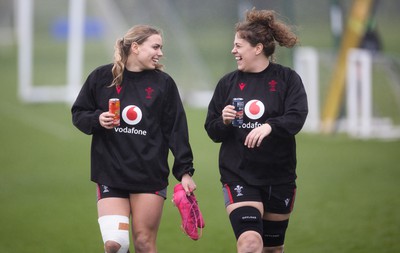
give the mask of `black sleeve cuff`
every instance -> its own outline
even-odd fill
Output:
[[[184,171],[179,177],[178,180],[181,181],[182,179],[183,175],[187,174],[192,177],[194,175],[195,169],[192,167],[190,167]]]

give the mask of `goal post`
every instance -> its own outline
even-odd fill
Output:
[[[347,82],[346,86],[347,120],[347,132],[351,135],[355,137],[367,138],[371,136],[372,132],[372,90],[371,77],[372,61],[370,51],[354,48],[349,50],[347,61]]]
[[[345,88],[346,71],[346,67],[348,50],[351,48],[357,47],[361,39],[368,16],[369,16],[372,5],[372,0],[355,0],[353,3],[341,44],[339,53],[330,84],[328,93],[322,113],[322,130],[326,133],[330,133],[334,131],[335,123],[339,114],[340,106],[342,102],[343,92]]]
[[[307,93],[308,102],[308,106],[309,112],[304,126],[304,130],[308,132],[319,132],[321,120],[320,121],[319,96],[319,87],[318,78],[319,80],[318,54],[317,50],[311,47],[300,47],[295,49],[294,56],[294,68],[301,77]]]
[[[78,92],[81,86],[83,59],[84,35],[85,0],[69,0],[69,18],[68,23],[69,27],[67,57],[67,77],[66,84],[62,86],[42,85],[33,85],[33,55],[34,35],[33,31],[34,25],[34,0],[17,0],[16,5],[16,12],[18,51],[18,96],[24,102],[30,103],[53,102],[65,102],[72,103]]]

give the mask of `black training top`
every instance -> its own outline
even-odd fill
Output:
[[[222,183],[227,183],[242,180],[251,185],[273,185],[292,182],[296,179],[296,149],[295,136],[301,129],[305,121],[308,111],[306,92],[300,77],[294,70],[271,62],[266,69],[259,73],[247,73],[237,70],[227,74],[221,78],[217,85],[213,96],[208,108],[208,112],[205,124],[205,128],[210,138],[215,142],[222,142],[219,157],[219,165]],[[225,106],[232,103],[232,99],[236,97],[243,98],[245,103],[244,114],[244,123],[238,128],[231,125],[224,125],[222,119],[222,111]],[[271,134],[264,139],[260,147],[251,149],[244,146],[245,139],[249,131],[267,122],[272,128]]]
[[[142,192],[157,191],[167,187],[169,174],[168,157],[169,150],[171,150],[175,158],[172,171],[178,181],[186,172],[194,173],[192,151],[189,143],[187,121],[183,106],[174,80],[167,73],[157,70],[148,70],[140,72],[132,72],[125,70],[122,83],[119,90],[115,87],[108,87],[113,80],[111,64],[96,68],[88,77],[71,109],[73,124],[84,133],[92,135],[91,156],[91,181],[109,186],[134,192]],[[99,116],[102,112],[108,111],[108,102],[110,98],[119,98],[121,106],[121,125],[110,130],[100,127]]]

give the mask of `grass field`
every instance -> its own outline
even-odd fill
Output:
[[[62,104],[21,104],[16,98],[16,81],[15,64],[1,64],[2,88],[0,100],[1,131],[0,210],[0,252],[14,253],[25,252],[101,252],[102,245],[96,219],[95,196],[95,186],[89,180],[89,159],[90,137],[79,132],[71,124],[69,106]],[[398,214],[400,189],[398,182],[400,175],[399,164],[400,141],[387,142],[375,140],[363,141],[350,139],[343,135],[326,136],[303,134],[298,135],[298,195],[287,235],[286,248],[287,252],[385,252],[400,252],[400,219]],[[180,232],[178,211],[171,204],[171,189],[165,207],[158,242],[160,252],[235,252],[234,237],[224,210],[217,165],[218,144],[211,143],[202,127],[206,110],[187,108],[192,146],[195,154],[196,178],[198,186],[197,195],[207,224],[202,239],[194,243]],[[1,50],[2,62],[15,62],[13,51]],[[171,178],[171,186],[177,182]]]
[[[23,104],[17,98],[16,46],[0,46],[0,74],[1,78],[0,109],[0,252],[9,253],[40,253],[102,252],[102,243],[96,217],[96,200],[95,185],[89,179],[89,164],[90,136],[86,136],[72,126],[69,106],[64,104]],[[400,207],[400,187],[398,181],[400,177],[400,141],[358,140],[351,139],[344,135],[323,136],[300,133],[298,137],[298,195],[286,238],[286,252],[305,253],[335,252],[354,253],[389,253],[400,252],[400,217],[397,212]],[[202,238],[196,242],[183,235],[179,227],[180,220],[178,212],[171,202],[172,186],[169,190],[159,234],[158,243],[159,252],[226,253],[235,251],[235,240],[224,209],[217,163],[219,145],[214,143],[207,137],[203,127],[206,111],[202,109],[187,108],[191,142],[195,157],[197,195],[206,223]],[[53,69],[59,68],[55,64],[60,58],[49,53],[50,59],[37,64],[42,73],[35,76],[35,83],[47,83],[54,80],[62,82],[66,77]],[[399,47],[396,27],[391,34],[396,38],[385,42],[393,50]],[[93,58],[85,67],[90,69],[102,62]],[[169,184],[174,185],[177,181],[171,176]],[[314,39],[316,32],[310,29],[314,33],[307,38]],[[91,55],[99,54],[92,47]],[[50,50],[48,46],[40,44],[46,50]],[[217,61],[209,61],[216,65]]]
[[[0,252],[101,252],[101,241],[96,220],[94,183],[89,182],[89,138],[73,128],[70,123],[69,108],[63,105],[24,106],[17,103],[12,112],[1,110],[2,121],[1,130],[2,150],[1,155],[0,190],[1,210]],[[299,186],[295,209],[287,236],[287,252],[333,252],[339,250],[343,252],[399,252],[400,219],[397,213],[400,206],[398,179],[400,175],[398,150],[400,150],[400,142],[356,141],[342,136],[328,137],[302,134],[298,136]],[[160,252],[234,252],[234,238],[224,211],[217,167],[217,145],[208,140],[202,126],[205,110],[187,109],[197,172],[195,177],[198,185],[197,195],[207,224],[202,239],[194,243],[179,231],[179,214],[170,202],[171,189],[165,207],[158,243]],[[171,185],[177,182],[171,178]]]

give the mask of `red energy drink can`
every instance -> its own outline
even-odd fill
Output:
[[[238,127],[242,125],[243,123],[243,116],[244,106],[244,102],[243,98],[233,98],[232,103],[232,105],[236,108],[234,109],[236,112],[236,116],[234,120],[233,119],[232,124],[234,127]]]
[[[109,99],[109,112],[114,114],[115,115],[113,121],[113,125],[115,126],[119,126],[120,124],[120,100],[117,98],[113,98]]]

